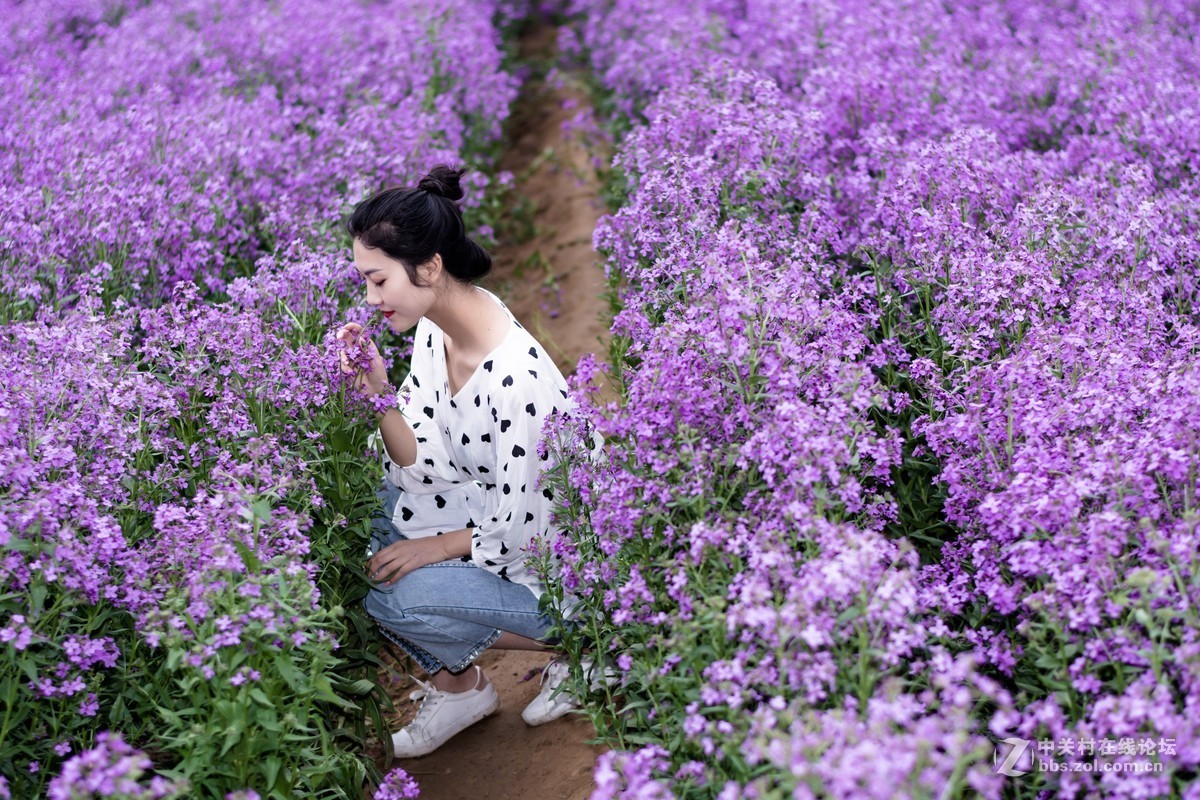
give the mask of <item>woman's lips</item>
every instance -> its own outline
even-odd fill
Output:
[[[395,312],[393,311],[389,311],[387,312],[382,312],[384,317],[386,318],[390,318]]]

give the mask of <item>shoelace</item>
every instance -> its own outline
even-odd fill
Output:
[[[425,717],[432,713],[444,695],[444,693],[434,687],[431,682],[422,681],[414,676],[413,680],[422,687],[410,693],[410,701],[422,701],[418,711],[411,724],[418,727]]]
[[[551,672],[555,672],[555,677],[561,680],[566,678],[568,667],[566,663],[558,659],[554,659],[543,668],[539,680],[539,686],[543,686],[548,676]],[[558,673],[562,673],[560,678]]]

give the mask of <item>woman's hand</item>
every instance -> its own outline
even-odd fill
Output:
[[[369,349],[371,364],[370,372],[358,372],[354,379],[354,386],[358,391],[371,395],[379,395],[388,389],[388,375],[382,358],[373,341],[367,339],[366,344]],[[352,345],[357,343],[365,337],[362,326],[355,323],[348,323],[338,330],[336,338]],[[339,358],[342,371],[347,374],[353,373],[354,369],[345,352],[339,352]]]
[[[380,582],[382,586],[392,586],[403,576],[423,566],[447,560],[452,556],[443,540],[450,534],[439,536],[431,536],[412,539],[401,539],[385,547],[367,561],[367,574],[372,580]]]

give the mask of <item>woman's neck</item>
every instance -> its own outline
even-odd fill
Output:
[[[426,316],[444,332],[448,351],[451,344],[457,357],[465,359],[478,359],[490,352],[500,343],[507,332],[508,320],[502,309],[480,289],[471,285],[456,289],[442,297],[440,302],[428,310]]]

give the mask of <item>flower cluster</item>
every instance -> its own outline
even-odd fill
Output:
[[[411,800],[420,796],[419,788],[415,780],[402,768],[397,767],[388,773],[374,794],[374,800]]]
[[[162,800],[182,795],[188,787],[186,782],[169,781],[161,776],[145,777],[151,766],[149,757],[125,742],[120,734],[105,731],[97,734],[95,747],[69,759],[64,763],[61,773],[51,781],[47,796],[52,800],[98,800],[103,797],[118,800]]]

